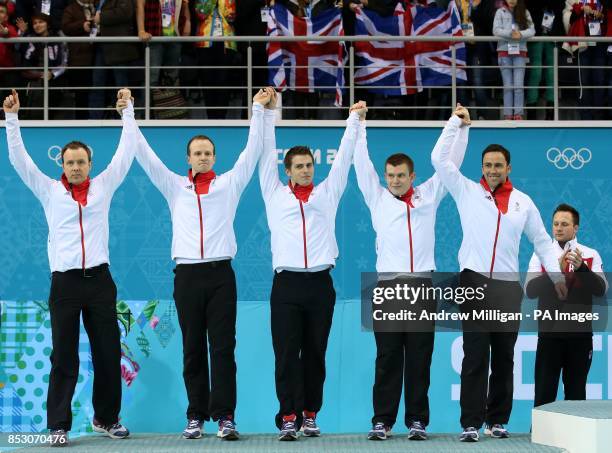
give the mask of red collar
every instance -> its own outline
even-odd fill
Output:
[[[192,173],[192,169],[189,169],[188,174],[190,182],[194,183],[195,190],[198,195],[208,194],[210,184],[216,177],[215,171],[211,170],[205,173],[197,173],[194,178]]]
[[[410,186],[409,190],[403,195],[396,198],[404,202],[412,208],[414,208],[414,206],[412,203],[412,196],[414,193],[414,187]]]
[[[69,182],[64,172],[61,177],[61,181],[67,191],[71,192],[72,198],[83,206],[87,206],[87,197],[88,191],[90,184],[90,180],[89,175],[86,180],[80,184],[77,185],[69,183]]]
[[[296,198],[305,203],[308,202],[309,197],[314,187],[313,182],[306,186],[294,185],[289,180],[289,187],[290,189],[296,197]]]
[[[494,191],[491,190],[483,175],[482,175],[480,183],[483,187],[488,192],[492,195],[496,205],[502,214],[506,214],[508,210],[508,207],[510,195],[513,189],[513,185],[508,177],[503,184],[498,185]]]

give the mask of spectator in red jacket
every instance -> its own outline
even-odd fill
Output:
[[[0,38],[10,38],[17,37],[18,34],[16,29],[8,20],[9,18],[8,5],[4,3],[0,3]],[[14,55],[14,48],[13,44],[0,42],[0,67],[5,68],[10,68],[15,66]],[[4,80],[3,76],[4,72],[3,70],[0,74],[0,80]]]
[[[607,47],[607,43],[598,43],[592,47],[585,42],[565,42],[562,47],[569,52],[578,55],[581,88],[579,98],[579,104],[580,116],[582,120],[603,120],[603,112],[602,108],[604,101],[605,70]],[[581,0],[566,0],[566,5],[563,14],[563,21],[568,36],[606,36],[606,20],[608,8],[604,6],[600,0],[589,0],[585,2]],[[592,86],[598,88],[584,88]]]

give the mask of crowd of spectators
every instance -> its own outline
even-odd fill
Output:
[[[395,13],[398,3],[447,8],[449,1],[456,2],[465,35],[502,37],[499,42],[467,42],[467,82],[457,89],[457,98],[463,104],[474,107],[478,119],[552,119],[554,70],[552,66],[555,46],[559,49],[559,70],[561,119],[599,120],[612,118],[612,111],[602,107],[612,104],[612,45],[570,42],[572,36],[612,36],[612,0],[343,0],[135,0],[0,0],[0,92],[15,86],[23,91],[24,115],[31,119],[42,118],[44,78],[48,79],[50,118],[100,119],[112,116],[113,93],[121,86],[144,87],[144,46],[149,45],[151,67],[150,80],[153,111],[152,117],[236,119],[246,117],[247,43],[231,41],[219,42],[205,41],[207,36],[266,36],[265,8],[275,1],[284,5],[297,17],[314,17],[330,8],[341,8],[345,35],[354,34],[355,12],[363,7],[386,17]],[[451,95],[449,87],[426,88],[422,93],[400,96],[383,95],[368,87],[356,86],[356,98],[367,100],[372,107],[371,117],[375,119],[445,119],[450,113]],[[309,93],[288,90],[283,93],[283,119],[340,119],[341,111],[332,107],[336,95],[332,90]],[[54,43],[48,46],[48,72],[43,69],[44,43],[3,43],[4,38],[23,36],[139,36],[141,43]],[[255,87],[269,85],[265,42],[252,42],[252,82]],[[149,42],[153,36],[202,36],[204,40],[194,43],[167,43]],[[566,37],[557,43],[528,41],[530,37],[544,35]],[[143,107],[143,95],[136,90],[138,109]]]

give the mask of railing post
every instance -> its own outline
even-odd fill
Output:
[[[553,77],[554,107],[554,121],[559,121],[559,74],[558,76],[559,66],[558,68],[559,61],[558,48],[555,41],[555,45],[553,51],[553,62],[554,70]]]
[[[352,43],[349,49],[349,106],[352,106],[355,102],[354,74],[355,70],[354,63],[354,43]]]
[[[49,100],[48,91],[49,87],[48,76],[49,67],[48,62],[48,46],[49,45],[45,44],[43,52],[43,62],[44,60],[43,67],[44,74],[43,81],[43,118],[45,121],[49,119],[49,114],[48,109],[49,105]]]
[[[457,81],[456,72],[457,68],[456,61],[456,51],[455,42],[451,46],[452,71],[451,76],[451,85],[452,89],[451,102],[452,103],[451,108],[451,112],[455,111],[455,107],[457,104]]]
[[[145,79],[144,77],[145,85],[145,119],[148,120],[150,119],[150,87],[151,83],[150,78],[150,48],[148,43],[145,47]]]
[[[252,113],[252,95],[253,91],[252,68],[252,49],[250,41],[247,48],[247,107],[248,105],[247,117],[250,121]]]

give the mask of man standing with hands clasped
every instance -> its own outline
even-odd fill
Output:
[[[538,308],[543,312],[560,312],[576,314],[588,314],[592,312],[593,297],[603,297],[607,291],[608,285],[603,269],[602,259],[597,251],[578,242],[576,235],[579,229],[580,215],[575,208],[567,204],[560,204],[555,210],[553,216],[552,230],[554,238],[553,246],[559,257],[560,270],[568,283],[568,292],[567,301],[560,302],[546,273],[559,273],[559,268],[549,270],[542,265],[535,253],[530,260],[526,288],[526,293],[529,298],[539,298]],[[585,400],[587,378],[593,355],[592,325],[590,321],[582,322],[560,321],[554,320],[541,320],[539,327],[535,366],[535,386],[534,407],[555,401],[557,394],[560,375],[562,375],[565,400]]]
[[[393,154],[386,159],[384,176],[388,187],[383,187],[369,157],[365,123],[362,121],[354,157],[354,163],[358,184],[372,217],[372,223],[376,233],[378,285],[383,286],[401,283],[413,286],[432,286],[431,272],[435,270],[434,252],[435,244],[435,224],[437,208],[447,191],[436,174],[418,186],[413,186],[416,176],[413,160],[404,153]],[[402,322],[402,330],[390,324],[373,325],[377,349],[375,380],[373,391],[374,415],[372,419],[372,428],[368,434],[369,440],[386,440],[395,422],[404,383],[405,423],[409,430],[409,440],[427,440],[426,428],[429,423],[429,409],[428,392],[430,380],[430,369],[434,343],[434,323],[428,324],[420,322],[418,326],[408,326]],[[453,165],[460,166],[466,150],[470,120],[468,110],[459,105],[454,115],[462,117],[465,128],[446,127],[437,142],[435,147],[450,147]],[[435,310],[435,305],[426,300],[413,301],[418,309]]]
[[[117,290],[109,270],[109,230],[108,217],[112,197],[126,175],[133,160],[137,131],[130,91],[124,88],[118,92],[118,101],[127,106],[122,114],[123,128],[118,148],[108,167],[94,178],[88,177],[92,167],[91,151],[87,145],[78,141],[69,142],[61,150],[63,173],[60,180],[55,180],[42,173],[28,154],[22,140],[17,113],[20,106],[18,93],[14,90],[4,101],[9,160],[20,177],[42,204],[49,227],[48,254],[52,276],[49,302],[52,336],[51,368],[47,401],[47,426],[50,430],[52,445],[66,446],[72,421],[71,402],[77,381],[79,365],[78,349],[81,312],[90,342],[94,374],[92,403],[94,409],[93,430],[115,438],[129,437],[129,430],[118,422],[121,403],[120,338],[116,309]]]
[[[455,200],[462,225],[463,239],[459,253],[460,283],[463,288],[484,289],[484,300],[462,303],[461,310],[471,314],[473,310],[502,311],[508,313],[520,312],[522,290],[519,281],[518,255],[521,236],[523,232],[533,244],[536,254],[548,269],[558,269],[557,258],[536,206],[528,196],[514,188],[508,177],[511,171],[510,152],[500,144],[491,144],[482,151],[482,179],[477,183],[466,178],[452,162],[449,147],[436,148],[432,154],[432,163],[441,180]],[[519,322],[508,323],[504,329],[482,329],[482,324],[463,322],[463,345],[464,355],[461,374],[461,423],[463,430],[459,440],[469,442],[479,441],[479,428],[486,422],[485,434],[504,439],[510,435],[503,425],[508,422],[512,408],[513,384],[514,347],[518,334]],[[567,296],[567,288],[562,276],[551,274],[556,292],[561,300]],[[453,115],[446,127],[460,128],[462,119]],[[491,366],[491,374],[489,378],[489,362]]]

